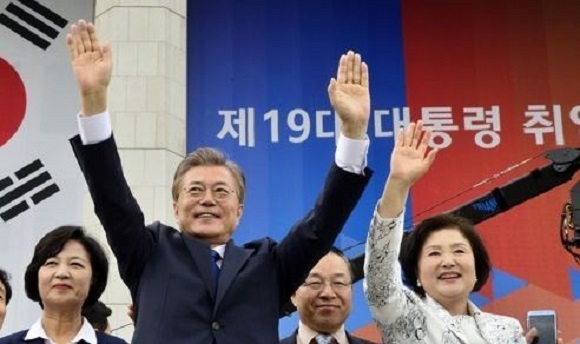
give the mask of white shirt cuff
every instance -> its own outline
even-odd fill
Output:
[[[368,136],[365,136],[364,140],[355,139],[351,139],[340,134],[337,144],[335,156],[335,163],[341,168],[346,171],[358,174],[363,174],[364,169],[367,165],[367,156],[370,143]]]
[[[112,130],[110,117],[108,111],[88,117],[81,116],[79,112],[77,119],[78,128],[82,143],[85,145],[95,144],[101,142],[110,138],[112,134]]]

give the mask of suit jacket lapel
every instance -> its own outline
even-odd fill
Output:
[[[487,343],[497,343],[499,338],[506,340],[509,337],[505,337],[500,333],[497,332],[501,331],[500,327],[494,328],[492,325],[494,319],[484,313],[473,303],[469,302],[469,306],[478,327],[482,336]]]
[[[437,317],[443,321],[445,327],[443,335],[443,338],[447,338],[451,342],[456,341],[463,344],[469,344],[465,335],[461,330],[457,322],[446,309],[428,295],[426,295],[425,300],[425,304],[435,313]]]
[[[213,278],[211,267],[212,262],[211,259],[210,246],[193,238],[192,238],[185,234],[181,234],[186,247],[195,264],[208,291],[214,301],[216,300],[215,289],[215,282]]]
[[[296,329],[289,337],[288,337],[279,344],[297,344],[297,336],[298,334]]]
[[[220,274],[218,285],[217,296],[214,311],[215,312],[228,289],[239,271],[247,261],[251,254],[252,250],[247,250],[237,246],[230,240],[226,247]]]
[[[488,323],[484,318],[486,317],[481,313],[475,313],[474,316],[477,326],[479,329],[481,334],[485,341],[489,343],[493,343],[494,341],[489,338],[490,331],[488,328]]]
[[[359,343],[358,340],[353,339],[350,334],[346,331],[345,330],[345,334],[349,343],[352,344],[357,344]]]

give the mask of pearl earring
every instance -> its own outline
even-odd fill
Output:
[[[418,288],[419,287],[422,287],[422,285],[420,281],[421,280],[417,280],[416,284]]]

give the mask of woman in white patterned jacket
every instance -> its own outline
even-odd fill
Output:
[[[402,277],[401,265],[398,260],[403,236],[404,207],[410,187],[427,172],[436,157],[437,149],[427,152],[430,132],[423,132],[421,120],[417,124],[411,123],[405,132],[402,128],[397,136],[394,149],[392,153],[390,174],[371,222],[366,248],[364,288],[368,302],[385,344],[399,343],[404,344],[502,344],[513,343],[524,344],[529,341],[524,337],[520,323],[513,318],[483,312],[468,300],[469,293],[480,289],[486,282],[491,266],[487,251],[480,236],[469,222],[462,218],[446,214],[429,218],[417,226],[405,241],[405,247],[401,260],[404,272]],[[403,284],[403,278],[412,286],[412,290]],[[536,332],[530,332],[529,343]]]

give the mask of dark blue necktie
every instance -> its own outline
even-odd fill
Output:
[[[214,279],[215,285],[217,291],[217,286],[219,278],[220,272],[220,268],[218,264],[218,262],[221,258],[218,252],[211,250],[212,266],[212,276]]]
[[[218,282],[220,273],[220,268],[218,264],[218,262],[221,258],[218,252],[213,250],[211,250],[211,254],[212,276],[214,280],[215,286],[215,294],[217,295]],[[213,337],[212,342],[212,344],[216,344],[216,339],[217,338]]]

